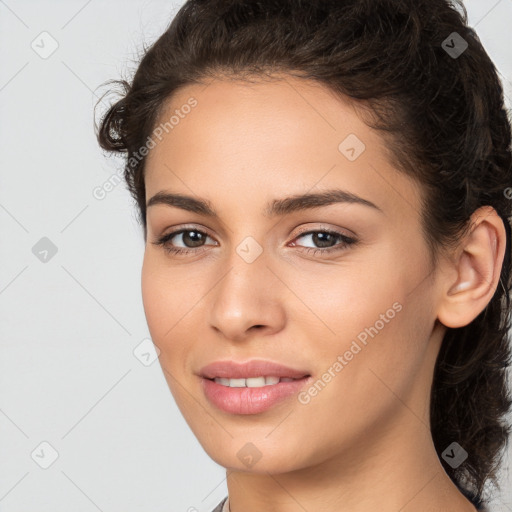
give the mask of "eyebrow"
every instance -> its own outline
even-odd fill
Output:
[[[348,203],[364,205],[383,213],[382,209],[369,200],[360,197],[350,192],[343,190],[336,189],[334,190],[329,190],[318,193],[309,193],[287,197],[282,199],[276,199],[267,204],[263,214],[270,217],[281,216],[295,212],[326,206],[338,203]],[[176,207],[188,211],[201,215],[214,218],[220,217],[209,201],[177,193],[171,193],[160,191],[150,198],[146,205],[146,208],[159,204]]]

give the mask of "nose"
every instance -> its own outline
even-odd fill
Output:
[[[265,259],[261,257],[251,263],[246,262],[235,254],[230,261],[230,268],[211,293],[209,306],[210,322],[211,327],[227,339],[238,342],[255,335],[259,336],[271,334],[280,331],[284,326],[286,317],[283,302],[285,292],[281,283],[267,266]]]

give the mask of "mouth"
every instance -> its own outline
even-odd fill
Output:
[[[234,416],[241,415],[255,415],[266,412],[279,404],[286,403],[291,404],[290,400],[312,382],[312,376],[308,374],[297,378],[273,376],[265,376],[242,378],[215,377],[211,378],[201,377],[202,389],[206,399],[219,410]]]
[[[241,388],[245,387],[250,388],[258,388],[276,385],[276,384],[301,380],[302,380],[311,376],[308,374],[298,378],[273,376],[260,376],[245,378],[237,378],[217,377],[211,378],[203,377],[209,380],[226,387],[235,388]]]
[[[289,367],[279,363],[267,360],[257,359],[253,359],[245,362],[237,362],[233,360],[222,360],[213,362],[203,367],[197,374],[203,378],[212,380],[217,379],[228,379],[220,382],[221,383],[235,387],[260,387],[266,385],[272,385],[277,383],[275,379],[290,379],[300,379],[311,374],[305,369],[300,369]]]
[[[286,402],[299,392],[313,380],[310,372],[304,369],[290,367],[277,362],[261,359],[254,359],[244,362],[237,362],[233,360],[222,360],[213,362],[203,367],[197,374],[201,379],[202,389],[207,400],[218,409],[233,415],[246,414],[257,414],[268,410],[280,403]]]

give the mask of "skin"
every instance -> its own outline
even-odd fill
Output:
[[[473,229],[453,251],[443,256],[435,269],[431,267],[420,225],[421,188],[390,165],[383,140],[361,120],[355,108],[318,84],[284,75],[273,81],[253,84],[218,78],[205,84],[186,85],[168,102],[160,120],[164,122],[192,96],[199,102],[149,153],[146,164],[146,200],[162,190],[208,200],[220,217],[216,219],[160,203],[147,208],[147,238],[142,273],[143,302],[151,337],[161,351],[159,360],[171,391],[187,423],[209,456],[226,469],[231,512],[316,512],[364,512],[472,511],[476,510],[450,480],[439,461],[428,426],[430,393],[435,362],[446,327],[466,326],[485,308],[497,287],[505,248],[505,227],[493,208],[484,207],[473,214]],[[307,405],[293,397],[264,412],[255,415],[227,414],[210,403],[202,393],[199,371],[206,364],[224,358],[243,362],[256,357],[307,370],[317,380],[347,351],[359,333],[373,325],[397,302],[401,308]],[[354,203],[339,203],[271,218],[262,213],[267,202],[297,194],[319,192],[329,189],[345,189],[376,204],[382,211]],[[194,244],[189,237],[178,234],[167,244],[197,252],[175,256],[154,243],[159,237],[184,227],[208,233],[201,244]],[[299,233],[309,230],[334,230],[359,241],[336,252],[319,252],[343,245],[337,237],[322,245],[312,236]],[[351,133],[365,143],[366,150],[354,161],[348,160],[337,147]],[[235,251],[248,235],[254,238],[264,252],[250,264]],[[262,457],[249,468],[236,454],[247,443],[253,443]],[[319,248],[316,254],[306,252],[308,248]]]

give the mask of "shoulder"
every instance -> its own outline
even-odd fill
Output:
[[[215,508],[212,512],[224,512],[223,509],[228,497],[226,496]],[[483,511],[486,512],[488,511]]]
[[[224,505],[226,504],[228,497],[226,496],[215,508],[212,512],[227,512],[225,511],[224,510]],[[488,507],[483,504],[476,508],[478,512],[492,512]]]

